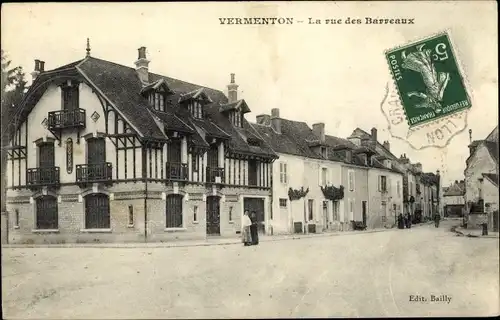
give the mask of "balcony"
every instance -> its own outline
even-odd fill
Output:
[[[207,167],[206,170],[206,182],[209,183],[224,183],[224,168],[214,167]]]
[[[58,186],[60,182],[60,167],[40,167],[38,168],[33,168],[27,169],[26,174],[26,182],[29,187],[41,187],[48,186],[46,187],[54,186]]]
[[[166,165],[166,179],[172,181],[187,181],[188,179],[188,165],[183,163],[167,162]]]
[[[112,164],[109,162],[102,162],[104,163],[90,164],[84,164],[76,165],[76,180],[77,184],[98,183],[107,182],[111,182],[112,178]]]
[[[73,110],[64,110],[52,111],[48,113],[48,129],[52,130],[56,129],[77,128],[84,128],[86,125],[86,113],[85,109],[79,109]]]

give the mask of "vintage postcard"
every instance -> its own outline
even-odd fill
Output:
[[[289,1],[285,2],[207,2],[5,3],[1,11],[2,98],[1,103],[1,219],[2,317],[6,319],[151,319],[421,317],[499,316],[499,272],[498,21],[495,1]]]

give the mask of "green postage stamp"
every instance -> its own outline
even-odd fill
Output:
[[[409,127],[413,128],[462,111],[471,107],[471,101],[466,89],[462,75],[449,37],[447,32],[397,48],[386,51],[385,55],[390,68]]]
[[[392,77],[386,87],[386,92],[380,107],[387,120],[391,136],[406,141],[413,149],[421,149],[429,147],[445,147],[452,138],[467,128],[467,114],[472,104],[468,89],[468,84],[461,68],[461,62],[449,32],[437,34],[385,51],[385,57],[390,69],[388,76]]]

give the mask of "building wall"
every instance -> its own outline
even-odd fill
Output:
[[[478,147],[474,155],[470,160],[465,171],[465,181],[466,191],[465,198],[466,206],[469,201],[476,202],[479,198],[480,183],[479,179],[483,178],[482,173],[497,173],[497,165],[496,163],[485,146],[481,144]]]
[[[367,221],[367,228],[373,228],[390,227],[394,225],[398,210],[402,210],[403,201],[402,190],[402,174],[398,174],[387,170],[372,168],[368,171],[369,205],[369,213]],[[379,176],[387,176],[387,192],[381,192],[379,189]],[[399,186],[399,193],[398,190],[398,184]]]
[[[192,185],[180,186],[175,183],[170,186],[160,183],[148,183],[147,189],[147,218],[145,214],[145,193],[146,185],[140,181],[136,183],[118,183],[110,187],[100,188],[96,192],[108,194],[110,201],[110,212],[111,228],[107,230],[85,230],[85,195],[96,191],[91,188],[82,192],[77,186],[63,186],[57,194],[52,194],[58,198],[58,213],[59,229],[48,232],[44,230],[36,230],[36,196],[31,192],[25,189],[17,190],[9,190],[7,203],[9,215],[9,243],[77,243],[100,242],[140,242],[146,240],[150,242],[164,242],[187,239],[206,239],[206,199],[210,196],[220,196],[220,232],[222,237],[237,237],[241,229],[241,219],[243,212],[243,202],[245,197],[258,197],[264,199],[265,221],[269,221],[270,211],[270,190],[239,188],[225,188],[219,189],[207,188],[201,185]],[[170,194],[181,194],[183,198],[183,228],[166,228],[166,197]],[[129,206],[133,206],[133,224],[129,220]],[[16,226],[16,210],[19,216],[19,222]],[[195,221],[194,212],[194,207],[197,207]],[[266,225],[266,233],[270,227]]]
[[[338,215],[334,215],[333,210],[339,205],[334,205],[333,201],[326,200],[321,189],[322,179],[322,167],[327,170],[326,180],[327,184],[332,184],[338,188],[341,184],[341,167],[340,163],[324,160],[314,159],[279,153],[279,159],[273,163],[273,189],[272,202],[273,218],[271,222],[274,234],[292,233],[294,222],[308,223],[312,223],[316,224],[316,232],[320,232],[327,229],[332,231],[339,226]],[[290,201],[288,194],[289,188],[296,190],[302,187],[305,189],[309,188],[309,192],[305,197],[298,200]],[[281,164],[287,164],[287,180],[284,184],[280,179],[280,172]],[[309,221],[308,203],[309,199],[313,201],[313,219]],[[286,199],[287,204],[286,208],[280,206],[280,199]],[[327,201],[326,216],[324,215],[323,206],[323,201]],[[336,222],[333,217],[337,217]]]
[[[346,165],[342,165],[342,183],[345,187],[344,192],[344,200],[341,206],[344,210],[343,224],[342,228],[348,231],[351,227],[351,221],[362,221],[362,201],[366,202],[367,215],[369,211],[370,213],[368,187],[368,168]],[[354,180],[354,190],[350,190],[349,185],[349,173],[350,171],[354,172],[355,179]]]

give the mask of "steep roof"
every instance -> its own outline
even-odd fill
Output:
[[[195,145],[206,147],[205,137],[209,136],[218,138],[229,139],[229,147],[231,152],[254,154],[265,157],[275,158],[276,155],[265,141],[259,141],[258,145],[248,143],[247,139],[257,140],[258,135],[244,118],[243,123],[243,128],[235,128],[227,117],[219,112],[220,106],[228,103],[227,98],[222,91],[198,85],[150,72],[148,88],[153,88],[164,83],[170,91],[167,97],[166,112],[154,110],[145,96],[141,94],[145,88],[139,78],[135,69],[94,57],[88,57],[40,74],[35,81],[35,87],[24,103],[24,117],[29,113],[45,90],[51,77],[63,73],[82,76],[89,82],[119,111],[138,133],[140,137],[159,139],[167,139],[163,129],[181,131],[190,134]],[[204,106],[205,118],[201,121],[194,119],[180,103],[187,97],[197,97],[201,95],[206,95],[208,104]]]
[[[490,180],[494,185],[498,187],[499,179],[498,181],[499,177],[497,174],[487,173],[483,173],[482,176]]]
[[[457,183],[455,184],[454,184],[444,190],[444,188],[443,187],[444,194],[443,192],[443,196],[463,196],[465,193],[465,189],[461,184]]]

